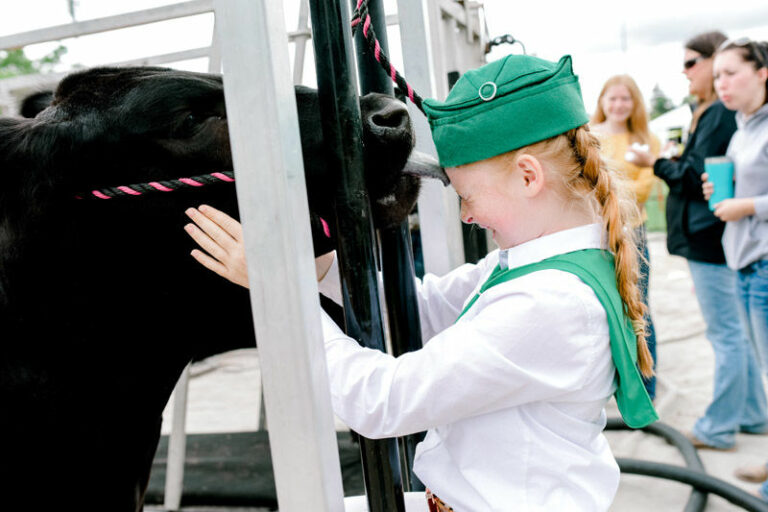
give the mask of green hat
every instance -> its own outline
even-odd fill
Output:
[[[423,102],[441,165],[451,167],[486,159],[557,135],[587,123],[589,119],[584,107],[577,76],[573,74],[570,55],[566,55],[557,63],[526,55],[510,55],[464,74],[457,82],[444,102],[428,98]]]

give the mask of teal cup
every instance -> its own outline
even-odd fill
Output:
[[[733,198],[734,194],[734,168],[733,161],[728,157],[723,156],[721,157],[710,157],[705,159],[705,171],[708,175],[708,181],[714,185],[714,191],[708,202],[709,209],[714,211],[716,204],[726,199]]]

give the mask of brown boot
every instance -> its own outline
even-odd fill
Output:
[[[768,480],[768,468],[764,465],[756,465],[754,466],[743,466],[738,468],[734,471],[734,475],[741,480],[752,483],[761,483]]]
[[[730,447],[719,447],[712,445],[706,443],[698,438],[691,432],[686,432],[685,436],[691,443],[696,449],[704,449],[720,451],[735,451],[735,445]]]

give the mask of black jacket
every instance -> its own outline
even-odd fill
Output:
[[[700,117],[695,131],[690,135],[683,153],[677,161],[659,158],[654,165],[654,174],[664,180],[670,189],[666,204],[667,236],[667,246],[670,254],[682,256],[688,259],[712,263],[724,263],[725,259],[721,243],[721,239],[725,224],[721,221],[709,210],[707,202],[703,197],[701,175],[704,171],[704,158],[725,155],[730,139],[736,130],[735,113],[729,110],[718,100],[709,107]]]

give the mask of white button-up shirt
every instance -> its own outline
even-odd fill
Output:
[[[558,270],[537,271],[488,289],[457,323],[457,317],[500,260],[511,268],[540,261],[557,254],[604,246],[602,225],[594,224],[546,235],[502,252],[494,251],[476,265],[466,264],[442,277],[427,275],[418,287],[423,339],[428,341],[422,349],[394,358],[379,351],[363,348],[343,333],[325,313],[322,317],[333,409],[348,426],[368,438],[391,437],[428,430],[425,440],[417,446],[413,470],[425,485],[456,511],[607,511],[618,486],[619,470],[602,431],[606,423],[604,407],[615,387],[606,313],[591,288],[574,275]],[[338,282],[327,276],[320,285],[321,291],[337,296]]]

